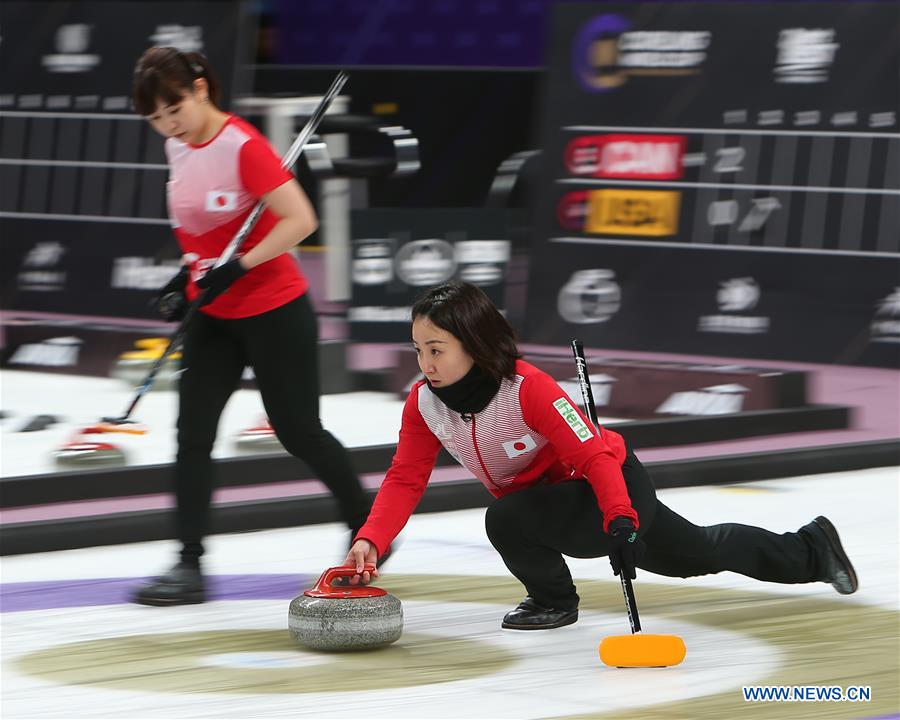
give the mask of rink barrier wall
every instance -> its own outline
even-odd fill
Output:
[[[736,484],[787,477],[808,476],[811,484],[815,482],[815,475],[900,465],[900,439],[772,451],[700,459],[646,463],[657,488]],[[12,523],[0,526],[0,555],[12,555],[166,539],[172,537],[171,510],[149,510],[39,522]],[[226,533],[299,526],[338,521],[338,515],[331,494],[323,492],[298,499],[264,500],[216,505],[213,516],[212,533]],[[416,510],[417,513],[439,512],[488,506],[492,498],[474,478],[431,483]]]
[[[628,445],[636,450],[732,440],[789,433],[846,429],[850,426],[851,409],[837,405],[809,405],[803,407],[754,411],[720,415],[660,418],[607,424],[607,428],[620,433]],[[86,470],[0,478],[0,509],[64,502],[170,492],[172,464],[99,467]],[[311,478],[315,475],[303,462],[282,452],[259,455],[241,456],[216,461],[218,487],[230,487]],[[360,473],[383,473],[390,465],[396,445],[349,448],[355,469]],[[453,466],[458,463],[442,449],[435,464],[439,467]]]

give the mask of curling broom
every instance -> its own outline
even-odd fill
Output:
[[[599,648],[599,657],[604,664],[615,667],[661,667],[677,665],[685,658],[686,648],[682,638],[674,635],[661,635],[643,634],[631,580],[621,571],[619,575],[632,634],[620,636],[607,636],[601,642]],[[595,407],[582,342],[576,339],[572,343],[585,412],[597,431],[600,427]]]

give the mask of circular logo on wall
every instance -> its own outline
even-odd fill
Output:
[[[453,246],[444,240],[432,238],[412,241],[404,245],[397,253],[395,259],[395,266],[398,277],[404,282],[412,286],[429,286],[439,284],[448,280],[453,276],[456,266]]]
[[[87,49],[90,41],[91,26],[86,24],[67,24],[58,28],[56,34],[56,45],[60,52],[67,53],[82,53]]]
[[[621,304],[621,288],[615,280],[615,271],[607,269],[577,270],[560,290],[558,296],[558,312],[563,319],[573,324],[589,324],[606,322],[617,312]]]
[[[900,343],[900,287],[896,287],[893,291],[879,302],[870,329],[872,342],[881,342]]]
[[[502,268],[496,265],[488,264],[475,264],[465,266],[460,273],[460,279],[473,284],[482,286],[495,284],[502,279]]]
[[[383,240],[377,239],[366,239],[357,241],[354,254],[351,271],[353,283],[361,285],[376,285],[387,284],[393,278],[393,261],[389,244]]]
[[[583,87],[592,92],[605,92],[618,87],[625,82],[625,76],[618,68],[618,37],[631,28],[631,22],[618,14],[603,14],[590,19],[578,32],[572,46],[572,62],[574,74]]]
[[[455,246],[455,258],[458,265],[458,273],[460,279],[476,285],[485,286],[496,284],[502,280],[505,268],[510,256],[510,242],[506,240],[468,240],[457,242]]]
[[[753,277],[749,277],[729,279],[720,283],[720,288],[717,293],[717,301],[721,312],[732,312],[749,311],[757,305],[760,297],[760,287]]]
[[[630,76],[656,77],[685,76],[701,72],[713,34],[707,30],[631,30],[629,20],[617,14],[603,14],[589,19],[579,30],[572,44],[572,62],[574,75],[585,89],[592,92],[603,92],[621,87]]]

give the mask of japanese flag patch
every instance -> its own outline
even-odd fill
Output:
[[[512,459],[534,450],[537,446],[535,441],[528,433],[520,438],[508,441],[501,444],[508,457]]]
[[[209,191],[206,195],[205,209],[209,212],[222,212],[233,211],[237,209],[237,193],[228,191]]]

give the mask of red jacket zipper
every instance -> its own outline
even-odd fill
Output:
[[[472,436],[473,446],[482,469],[491,485],[498,489],[499,488],[492,478],[483,460],[477,444],[476,435],[475,416],[471,414],[472,430]]]

